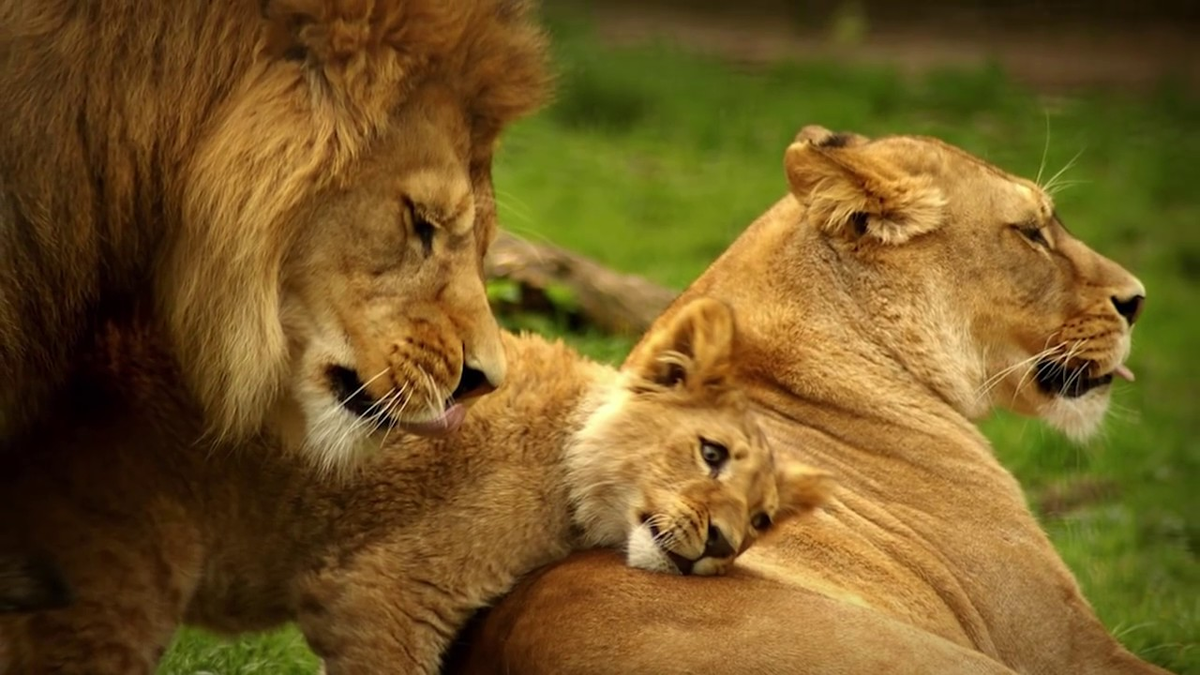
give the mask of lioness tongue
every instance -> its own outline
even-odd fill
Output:
[[[1113,374],[1116,376],[1131,382],[1135,380],[1134,374],[1126,365],[1122,364],[1114,368]]]

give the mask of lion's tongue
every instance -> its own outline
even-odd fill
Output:
[[[462,424],[466,415],[466,407],[460,403],[456,403],[444,411],[438,418],[427,422],[405,423],[399,426],[406,431],[423,436],[442,436],[453,432]]]
[[[1135,381],[1134,373],[1125,365],[1121,364],[1114,369],[1113,374],[1118,377],[1131,382]]]

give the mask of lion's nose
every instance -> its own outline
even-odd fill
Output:
[[[704,558],[728,558],[735,554],[735,550],[723,532],[717,526],[710,524],[705,548],[701,557]]]
[[[496,387],[483,371],[464,364],[459,382],[451,396],[456,402],[475,397],[483,396],[494,391]]]
[[[1139,317],[1143,309],[1145,299],[1143,295],[1138,294],[1125,298],[1121,298],[1117,296],[1112,296],[1111,300],[1116,310],[1128,323],[1132,327]]]

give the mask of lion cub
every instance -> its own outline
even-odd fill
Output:
[[[729,378],[734,325],[731,309],[712,299],[689,302],[620,372],[588,361],[561,345],[531,336],[504,336],[510,372],[504,388],[478,402],[458,434],[446,438],[393,437],[387,448],[345,481],[334,481],[287,459],[281,449],[263,439],[263,452],[226,452],[193,443],[201,417],[171,398],[170,374],[139,364],[140,377],[93,385],[88,396],[99,401],[137,401],[132,410],[112,410],[102,403],[80,413],[80,428],[54,434],[46,449],[18,477],[0,479],[1,513],[24,513],[27,543],[56,551],[77,601],[66,610],[0,617],[0,641],[11,647],[6,672],[149,673],[180,622],[229,633],[258,630],[295,620],[330,673],[434,673],[450,641],[472,613],[507,591],[519,576],[582,547],[621,547],[634,567],[686,574],[719,574],[774,522],[820,505],[832,486],[828,475],[769,450],[742,393]],[[126,390],[109,396],[101,385]]]

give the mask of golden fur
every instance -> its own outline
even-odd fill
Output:
[[[508,590],[519,575],[585,547],[625,547],[628,564],[645,569],[719,575],[766,530],[824,502],[833,485],[828,475],[771,452],[745,397],[731,378],[729,359],[734,338],[733,314],[720,302],[699,298],[658,327],[642,357],[618,372],[583,359],[561,345],[530,336],[504,338],[512,370],[506,386],[481,401],[458,433],[439,439],[399,436],[342,482],[291,461],[271,440],[259,439],[254,452],[210,451],[193,443],[201,428],[196,410],[173,388],[174,370],[145,342],[118,334],[88,378],[75,381],[77,423],[47,429],[42,453],[24,456],[19,472],[0,476],[0,526],[18,530],[29,550],[54,550],[77,599],[67,610],[0,617],[0,645],[9,645],[3,673],[149,673],[178,625],[185,622],[227,633],[258,630],[295,620],[330,673],[435,673],[450,640],[473,612]]]
[[[1067,233],[1044,190],[935,139],[916,137],[865,138],[808,127],[787,151],[785,165],[792,192],[754,223],[659,321],[699,294],[724,300],[737,312],[741,331],[731,367],[746,384],[774,450],[837,473],[840,487],[831,505],[802,526],[789,525],[741,558],[726,578],[682,581],[631,575],[602,553],[574,556],[517,587],[466,640],[460,672],[573,675],[621,673],[1161,673],[1128,652],[1105,630],[1029,509],[1018,485],[972,422],[996,407],[1011,407],[1081,436],[1096,428],[1109,401],[1111,374],[1128,375],[1124,362],[1145,289],[1133,276]]]
[[[84,339],[106,322],[149,312],[164,325],[186,382],[201,402],[214,435],[235,439],[258,432],[265,417],[276,413],[321,463],[334,466],[351,459],[362,420],[336,408],[337,385],[364,383],[373,416],[434,431],[453,426],[462,413],[444,411],[451,396],[482,392],[502,382],[504,367],[497,330],[486,306],[480,260],[496,229],[489,170],[496,137],[506,123],[538,106],[546,92],[543,39],[523,2],[512,0],[148,0],[0,0],[0,269],[0,436],[11,438],[33,419],[64,404],[55,398]],[[300,398],[302,406],[275,410],[286,397]]]

